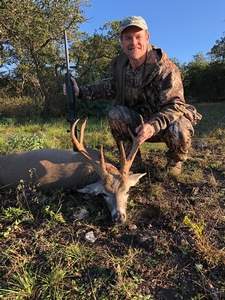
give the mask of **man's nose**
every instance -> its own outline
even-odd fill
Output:
[[[135,44],[133,45],[137,44],[137,40],[134,36],[131,40],[132,44]]]

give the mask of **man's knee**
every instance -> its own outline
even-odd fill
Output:
[[[120,110],[121,112],[120,106],[116,106],[114,107],[110,110],[108,114],[108,118],[111,120],[112,119],[118,119],[120,117],[121,113]]]
[[[108,116],[108,120],[111,130],[113,136],[117,143],[119,143],[120,140],[127,140],[127,136],[129,136],[128,129],[127,131],[127,126],[129,126],[129,124],[127,121],[127,112],[126,107],[120,106],[114,106],[109,112]]]
[[[187,157],[188,152],[191,145],[191,139],[194,133],[194,130],[192,125],[190,121],[186,118],[185,117],[181,117],[181,118],[172,124],[168,129],[166,134],[165,135],[165,141],[169,149],[170,150],[166,153],[168,157],[176,160],[184,161],[188,158]]]
[[[125,106],[117,105],[110,110],[108,115],[109,121],[114,120],[115,120],[129,124],[129,125],[134,123],[139,122],[140,118],[138,113],[129,107]]]
[[[119,106],[119,105],[114,107],[109,111],[108,118],[109,123],[112,133],[114,137],[117,136],[117,137],[122,136],[120,137],[124,140],[130,139],[130,135],[128,131],[128,126],[133,132],[140,124],[140,117],[138,113],[132,109],[128,107],[124,106]]]

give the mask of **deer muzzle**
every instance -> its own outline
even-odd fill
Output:
[[[117,211],[113,216],[112,214],[112,220],[114,223],[118,222],[122,222],[121,223],[125,221],[126,221],[126,214],[125,212],[121,212]]]

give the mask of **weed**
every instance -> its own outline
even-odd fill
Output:
[[[186,246],[182,245],[177,247],[181,250],[184,255],[188,255],[186,254],[190,253],[190,251]]]
[[[65,295],[64,288],[64,281],[67,275],[67,269],[62,265],[61,265],[58,261],[56,265],[51,267],[50,271],[46,276],[42,276],[39,278],[38,299],[61,299],[63,300]]]
[[[21,216],[27,215],[28,212],[23,209],[24,208],[18,207],[9,207],[7,208],[2,210],[2,215],[1,219],[10,218],[17,218]]]
[[[202,237],[202,233],[204,229],[204,224],[200,224],[200,225],[194,223],[186,216],[185,216],[183,221],[185,225],[186,225],[191,229],[193,230],[195,235],[196,235],[197,238],[201,238]]]
[[[2,216],[0,217],[0,221],[5,220],[7,219],[9,223],[9,219],[11,222],[11,224],[6,226],[6,228],[4,231],[0,231],[0,236],[7,238],[9,237],[11,233],[15,232],[19,227],[20,224],[24,221],[30,221],[34,219],[31,216],[29,211],[27,211],[20,207],[9,207],[7,208],[2,210]]]
[[[18,134],[14,134],[13,136],[8,137],[8,143],[9,147],[13,150],[24,150],[26,151],[39,149],[44,148],[45,139],[46,137],[45,133],[41,132],[39,135],[35,134],[31,136],[22,135],[24,136],[22,136]]]
[[[66,247],[62,248],[61,252],[65,259],[67,261],[71,264],[72,263],[75,271],[79,272],[83,269],[87,267],[87,266],[94,258],[96,254],[96,253],[94,250],[86,248],[85,245],[81,244],[82,243],[74,242],[76,243],[72,243]]]
[[[49,225],[54,227],[59,224],[62,223],[62,224],[65,223],[65,220],[61,212],[60,211],[62,206],[60,204],[60,206],[56,212],[53,211],[49,205],[48,204],[45,208],[45,212],[46,216],[49,216],[50,218],[50,220],[48,222]]]
[[[7,299],[17,299],[15,300],[31,299],[35,291],[37,279],[37,275],[29,269],[27,271],[24,267],[20,267],[22,268],[16,270],[12,275],[10,280],[8,283],[9,289],[0,289],[0,294],[1,292],[2,296],[7,296]]]
[[[0,232],[0,236],[4,236],[2,237],[7,238],[11,235],[9,234],[15,231],[19,228],[19,224],[22,222],[20,220],[16,220],[10,225],[12,226],[7,226],[7,227],[6,231],[2,232]]]
[[[192,299],[190,300],[198,300],[202,299],[201,295],[199,293],[195,296],[190,298]]]
[[[224,156],[225,142],[225,128],[221,121],[224,116],[224,103],[216,105],[199,106],[206,116],[195,128],[195,135],[189,158],[184,164],[183,173],[177,178],[169,177],[164,170],[166,162],[165,152],[166,148],[164,144],[152,144],[144,143],[141,147],[142,157],[149,169],[149,178],[143,178],[140,184],[131,189],[131,197],[128,203],[128,217],[125,223],[111,224],[110,217],[102,197],[94,196],[81,196],[75,191],[56,190],[49,193],[37,192],[37,188],[30,182],[21,181],[16,191],[0,191],[1,210],[0,215],[0,299],[12,300],[39,299],[69,300],[74,299],[125,300],[180,299],[189,300],[216,299],[223,293],[225,284],[224,269],[225,261],[224,248],[225,230],[224,208],[225,190],[224,186],[225,162]],[[71,136],[66,133],[67,125],[64,119],[44,121],[33,117],[33,121],[25,122],[4,119],[0,126],[0,154],[26,151],[25,147],[31,137],[35,136],[30,146],[65,149],[72,149]],[[105,153],[114,160],[118,160],[118,151],[110,132],[107,120],[89,119],[85,133],[85,145],[98,148],[100,144],[104,144]],[[74,220],[73,212],[84,207],[90,213],[86,220]],[[96,243],[90,244],[84,240],[85,233],[90,230],[94,231],[97,238]],[[197,147],[199,140],[205,142],[201,149]],[[7,137],[17,135],[13,138],[9,145]],[[31,178],[36,173],[31,170]],[[46,133],[42,140],[42,132]]]
[[[135,201],[131,199],[131,200],[128,201],[128,205],[133,208],[134,207],[138,206],[138,205]]]

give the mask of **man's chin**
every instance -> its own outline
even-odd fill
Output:
[[[133,61],[137,61],[142,57],[138,56],[129,56],[129,59]]]

